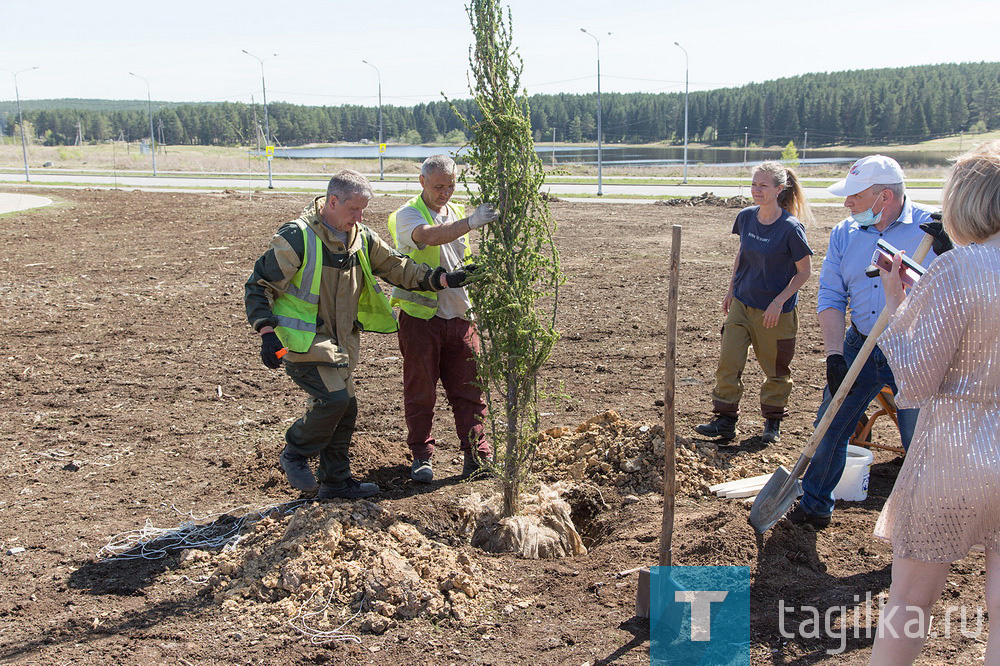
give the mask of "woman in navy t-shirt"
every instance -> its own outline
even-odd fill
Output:
[[[753,168],[751,194],[757,205],[741,210],[732,229],[740,240],[728,291],[722,303],[722,312],[728,316],[722,328],[721,353],[712,398],[714,419],[695,428],[698,433],[713,438],[731,439],[735,437],[740,400],[743,392],[742,375],[747,360],[748,348],[752,345],[759,364],[767,377],[760,390],[761,410],[764,419],[763,442],[775,442],[780,435],[780,422],[787,414],[787,402],[793,386],[789,375],[797,331],[797,292],[810,276],[812,251],[806,240],[802,220],[812,222],[812,216],[797,178],[793,171],[776,162],[765,162]]]

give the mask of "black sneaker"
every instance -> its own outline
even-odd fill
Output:
[[[488,474],[488,469],[482,465],[483,460],[492,462],[492,456],[485,456],[477,452],[469,451],[464,452],[463,470],[460,479],[466,479],[473,478],[478,479],[485,478]]]
[[[350,499],[359,499],[369,497],[380,494],[380,487],[373,483],[361,483],[353,478],[348,478],[347,480],[340,482],[333,483],[325,482],[320,485],[316,498],[320,500],[339,498]]]
[[[309,465],[307,457],[293,452],[286,445],[279,457],[279,462],[291,486],[296,489],[308,494],[316,493],[318,487],[318,483]]]
[[[765,420],[763,432],[761,440],[766,443],[770,443],[777,442],[780,438],[780,419],[769,418]]]
[[[418,459],[414,458],[411,467],[410,475],[412,480],[421,483],[431,483],[433,480],[433,472],[430,459]]]
[[[737,418],[730,416],[721,414],[717,414],[712,421],[706,424],[702,424],[695,427],[695,431],[704,436],[712,438],[731,439],[736,438],[736,428]]]
[[[798,525],[809,525],[818,530],[824,529],[830,525],[831,521],[831,516],[823,516],[807,512],[800,503],[785,517],[791,524]]]

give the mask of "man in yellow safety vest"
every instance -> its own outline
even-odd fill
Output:
[[[359,358],[361,330],[391,333],[398,329],[386,297],[377,286],[375,275],[400,287],[436,293],[449,287],[458,288],[467,280],[467,272],[423,265],[397,253],[361,221],[372,194],[371,186],[362,174],[344,169],[329,180],[326,197],[316,197],[297,219],[283,225],[273,237],[266,252],[258,259],[245,286],[245,302],[248,319],[261,338],[261,357],[264,365],[275,370],[283,365],[294,383],[308,394],[306,413],[291,425],[285,435],[286,445],[278,459],[291,485],[306,494],[316,493],[319,499],[368,497],[381,492],[375,483],[360,483],[351,476],[348,454],[358,409],[351,374]],[[314,475],[308,463],[311,457],[319,457],[318,474]]]
[[[411,479],[428,484],[434,479],[431,461],[435,443],[431,431],[438,380],[442,383],[453,413],[461,450],[464,454],[463,478],[477,472],[482,459],[492,459],[492,451],[483,431],[485,408],[482,392],[476,383],[475,355],[479,350],[480,341],[469,312],[472,304],[464,287],[443,292],[407,289],[404,285],[393,290],[391,304],[400,306],[398,339],[403,358],[404,410],[408,433],[407,442],[412,454]],[[491,204],[482,204],[468,217],[463,205],[450,202],[456,183],[456,164],[447,155],[434,155],[423,162],[419,179],[423,191],[389,216],[388,226],[398,251],[419,262],[451,271],[466,265],[471,255],[469,232],[482,227],[498,217]]]

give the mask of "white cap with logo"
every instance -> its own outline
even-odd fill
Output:
[[[880,155],[872,155],[856,161],[851,168],[847,177],[828,187],[827,191],[834,195],[846,197],[857,194],[874,185],[881,185],[902,183],[904,179],[904,173],[899,164],[892,158]]]

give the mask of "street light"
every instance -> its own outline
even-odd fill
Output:
[[[687,50],[676,41],[673,43],[685,53],[685,98],[684,143],[684,159],[683,182],[685,185],[687,182],[688,160],[688,83],[689,63]]]
[[[378,149],[379,163],[380,181],[384,179],[382,146],[383,140],[383,126],[380,71],[376,66],[363,59],[362,62],[374,68],[376,71],[378,79],[378,99],[379,109],[378,114],[379,130],[378,141],[379,145]]]
[[[20,103],[17,82],[17,75],[24,72],[39,69],[37,66],[13,72],[5,69],[1,71],[5,71],[13,76],[16,97],[22,149],[26,182],[30,182],[30,176],[26,153],[26,144],[25,140],[23,118]]]
[[[274,53],[270,56],[265,56],[265,58],[261,58],[243,49],[242,52],[258,60],[260,64],[264,105],[265,127],[265,144],[269,146],[271,141],[269,131],[268,110],[266,94],[266,88],[264,76],[264,59],[271,57],[275,57],[279,54]],[[268,188],[273,189],[272,169],[270,155],[267,160],[268,174]]]
[[[597,46],[597,100],[598,110],[597,123],[598,145],[598,185],[597,196],[603,195],[602,188],[602,115],[601,102],[600,79],[600,40],[597,36],[580,27],[580,31],[595,39]],[[610,35],[611,31],[606,34]]]
[[[145,82],[147,89],[147,104],[149,121],[152,159],[153,176],[155,177],[157,174],[155,156],[155,141],[151,109],[151,103],[150,88],[147,80],[143,77],[132,72],[128,74],[139,78]]]

